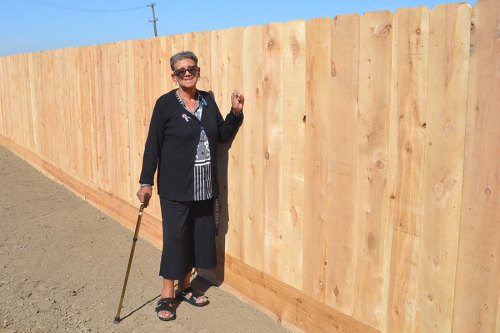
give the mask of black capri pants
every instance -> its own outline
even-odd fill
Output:
[[[166,279],[177,280],[184,278],[194,267],[204,269],[211,269],[216,267],[215,231],[214,210],[214,199],[199,201],[175,201],[160,197],[161,210],[162,214],[163,240],[163,245],[159,275]]]

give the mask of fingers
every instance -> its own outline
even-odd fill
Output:
[[[232,94],[231,95],[231,100],[233,107],[237,107],[239,106],[243,107],[244,101],[244,97],[238,90],[234,90]]]
[[[136,194],[141,204],[144,204],[145,207],[147,207],[149,200],[151,197],[151,189],[147,187],[141,187],[137,193]]]
[[[144,198],[144,199],[141,203],[143,204],[145,208],[148,206],[151,196],[149,193],[145,193]]]
[[[240,93],[239,97],[239,101],[242,105],[244,102],[244,95],[241,95]]]

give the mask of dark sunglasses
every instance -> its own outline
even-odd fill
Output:
[[[186,74],[188,71],[191,75],[195,75],[199,70],[199,67],[195,65],[194,66],[190,66],[186,68],[181,68],[174,71],[173,74],[179,78],[183,78]]]

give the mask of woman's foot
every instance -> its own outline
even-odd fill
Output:
[[[160,298],[155,309],[156,312],[159,319],[163,321],[167,321],[174,320],[176,317],[176,303],[179,301],[175,298]]]
[[[177,300],[182,300],[199,307],[207,305],[209,302],[208,297],[204,296],[201,292],[193,290],[193,288],[192,287],[188,287],[182,290],[178,290],[175,292]]]

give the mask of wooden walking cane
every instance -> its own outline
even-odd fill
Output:
[[[135,246],[138,239],[139,230],[144,208],[147,207],[150,199],[150,195],[146,194],[144,198],[144,203],[141,204],[138,215],[136,225],[134,236],[127,269],[123,286],[120,300],[116,316],[113,323],[117,324],[121,321],[120,314],[123,302],[127,284],[131,266],[132,261],[135,249]]]

